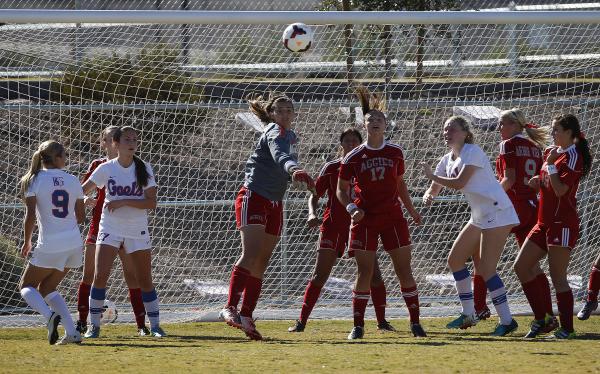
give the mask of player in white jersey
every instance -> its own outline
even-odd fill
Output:
[[[506,239],[513,227],[520,223],[511,201],[497,180],[491,168],[489,159],[480,147],[473,143],[473,135],[470,131],[468,119],[460,116],[453,116],[446,121],[444,127],[444,139],[451,151],[441,158],[434,173],[427,164],[423,164],[424,173],[433,182],[423,197],[424,203],[430,204],[434,197],[438,195],[443,186],[463,192],[471,209],[471,218],[459,234],[452,247],[448,260],[448,264],[453,273],[463,310],[459,317],[447,325],[448,328],[467,328],[477,323],[470,274],[466,266],[466,260],[479,250],[480,257],[478,271],[484,278],[500,320],[492,335],[503,336],[515,330],[518,326],[511,314],[508,304],[504,284],[496,272],[496,267],[502,253]]]
[[[81,267],[83,243],[78,225],[85,217],[82,188],[76,177],[62,170],[66,162],[66,154],[63,146],[56,141],[50,140],[42,143],[34,154],[29,170],[21,179],[20,196],[25,200],[26,212],[24,220],[24,243],[21,250],[21,255],[26,258],[31,251],[34,225],[37,218],[38,230],[38,241],[20,282],[20,293],[30,307],[44,316],[47,321],[49,344],[81,343],[81,335],[76,329],[65,301],[56,288],[66,274],[69,268]],[[65,335],[58,342],[58,326],[61,321],[65,329]]]
[[[157,186],[151,166],[135,155],[138,143],[137,130],[131,127],[124,127],[114,131],[112,140],[118,151],[118,156],[100,165],[83,185],[83,189],[86,194],[98,188],[105,188],[105,198],[96,245],[96,267],[89,301],[91,323],[84,337],[89,338],[98,338],[100,331],[100,318],[105,298],[107,283],[113,262],[121,247],[132,257],[138,282],[142,292],[142,299],[151,325],[150,334],[155,337],[166,336],[159,324],[159,304],[151,273],[151,242],[148,226],[147,210],[156,208],[157,201]]]

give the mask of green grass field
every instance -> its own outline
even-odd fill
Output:
[[[43,328],[27,329],[0,329],[0,372],[88,373],[99,372],[187,372],[191,373],[222,372],[257,373],[280,372],[375,372],[390,373],[405,372],[420,373],[505,372],[526,373],[535,372],[556,373],[560,372],[587,373],[600,372],[600,317],[593,316],[588,322],[575,321],[579,339],[566,341],[523,340],[530,317],[518,317],[520,328],[516,334],[501,339],[488,336],[495,323],[488,320],[467,331],[449,331],[444,328],[449,319],[426,319],[422,321],[430,337],[417,339],[408,334],[407,320],[391,320],[400,333],[377,333],[374,321],[367,321],[365,340],[348,342],[346,337],[352,325],[351,321],[310,321],[304,333],[292,334],[287,332],[290,321],[258,321],[257,327],[266,338],[261,342],[249,341],[242,332],[220,323],[192,323],[164,325],[169,337],[160,339],[136,337],[134,325],[111,325],[103,327],[101,340],[86,341],[80,346],[48,346]]]

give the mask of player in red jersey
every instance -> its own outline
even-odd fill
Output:
[[[571,252],[575,245],[579,234],[579,218],[577,212],[576,195],[580,179],[588,174],[591,168],[592,160],[588,143],[581,131],[579,120],[573,115],[567,114],[556,117],[552,123],[552,134],[554,145],[544,151],[544,163],[539,174],[530,179],[530,186],[540,192],[537,223],[530,232],[516,260],[514,268],[521,282],[535,316],[534,320],[526,337],[531,338],[538,336],[544,329],[546,321],[543,317],[547,311],[544,300],[550,298],[549,290],[542,289],[532,282],[536,276],[534,272],[542,258],[548,256],[550,275],[555,288],[561,328],[549,337],[559,339],[567,339],[575,337],[573,326],[573,295],[567,280],[567,271]]]
[[[337,258],[343,255],[348,243],[350,224],[350,215],[340,203],[336,196],[336,192],[340,166],[343,157],[362,143],[362,137],[358,129],[350,128],[342,132],[340,136],[340,158],[326,163],[322,169],[315,183],[316,195],[309,196],[308,205],[309,212],[307,223],[309,227],[314,228],[320,226],[319,248],[314,273],[306,288],[303,305],[300,313],[300,317],[293,326],[288,329],[289,332],[303,332],[311,312],[319,297],[321,290],[329,277]],[[392,325],[385,320],[386,290],[377,261],[376,260],[370,292],[377,318],[379,331],[395,331]],[[318,201],[326,192],[328,197],[322,223],[317,215]],[[353,252],[349,252],[349,256],[353,256]]]
[[[85,200],[86,205],[92,207],[92,217],[85,243],[85,252],[84,259],[83,276],[78,289],[78,307],[79,319],[77,322],[77,330],[82,333],[85,333],[87,329],[87,320],[89,312],[89,297],[92,283],[94,277],[96,242],[105,194],[105,188],[97,188],[95,198],[90,198],[86,197]],[[129,290],[129,296],[138,329],[139,336],[146,336],[151,333],[145,325],[145,310],[142,299],[142,294],[135,275],[135,268],[132,263],[132,259],[125,252],[122,247],[119,251],[119,257],[121,261],[123,270],[124,278]],[[100,139],[100,148],[106,153],[106,157],[94,160],[90,165],[82,180],[82,184],[86,182],[97,167],[105,162],[118,156],[117,150],[113,143],[112,139],[113,133],[120,127],[114,126],[109,126],[102,131]]]
[[[587,320],[591,315],[598,307],[598,294],[600,290],[600,254],[596,260],[593,266],[589,277],[587,295],[586,301],[582,308],[578,313],[577,316],[579,320]]]
[[[364,115],[364,124],[367,134],[366,142],[353,150],[342,160],[336,194],[340,202],[350,214],[352,222],[349,249],[353,251],[357,266],[357,278],[353,294],[354,327],[347,339],[358,339],[364,337],[364,314],[369,297],[372,278],[376,260],[376,253],[379,237],[392,260],[410,316],[411,331],[415,337],[427,336],[419,321],[419,304],[416,283],[412,275],[411,260],[411,243],[407,220],[403,217],[402,203],[416,224],[421,224],[421,217],[413,205],[403,177],[405,169],[403,152],[398,145],[388,142],[384,138],[387,121],[383,111],[384,103],[379,96],[371,95],[367,89],[361,86],[357,91]],[[352,179],[355,183],[356,199],[350,197],[350,188]]]
[[[537,192],[528,186],[529,179],[538,174],[542,164],[542,151],[550,141],[548,131],[528,122],[520,109],[514,108],[500,113],[499,122],[499,131],[501,136],[500,151],[496,161],[496,173],[501,185],[511,200],[521,223],[512,229],[519,246],[522,246],[529,232],[537,222]],[[474,258],[475,270],[473,279],[474,287],[474,297],[476,314],[479,320],[487,319],[490,315],[490,311],[486,304],[487,287],[483,278],[477,271],[479,258],[476,251]],[[548,279],[539,267],[535,271],[538,275],[535,280],[543,287],[549,287]],[[547,302],[551,306],[551,299]],[[550,314],[548,320],[552,319]],[[558,321],[554,319],[557,326]]]

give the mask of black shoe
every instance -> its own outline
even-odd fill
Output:
[[[545,319],[540,319],[542,320],[533,320],[530,325],[530,330],[524,337],[524,338],[529,339],[535,338],[536,337],[544,332],[544,329],[546,325],[545,323]]]
[[[418,323],[411,323],[411,331],[414,337],[426,337],[427,335],[422,326]]]
[[[580,320],[588,320],[591,315],[598,307],[598,302],[596,301],[586,301],[585,305],[583,307],[579,313],[577,314],[577,318]]]
[[[87,322],[85,321],[78,320],[76,324],[76,329],[80,334],[84,334],[87,330]]]
[[[377,328],[379,331],[384,332],[397,332],[397,330],[386,320],[384,320],[380,323],[378,323]]]
[[[138,328],[138,335],[141,336],[150,336],[151,334],[150,330],[145,326]]]
[[[288,328],[288,332],[303,332],[305,329],[305,324],[303,324],[300,320],[296,320],[295,323],[295,325]]]
[[[48,341],[50,345],[54,345],[58,340],[59,339],[58,328],[61,319],[60,315],[54,312],[53,312],[50,317],[47,323],[48,336]]]
[[[359,339],[363,338],[364,334],[364,328],[360,326],[354,326],[352,330],[346,339],[351,340]]]
[[[476,316],[478,321],[482,321],[487,319],[490,318],[491,314],[491,313],[490,309],[486,306],[485,308],[479,311],[476,311]]]

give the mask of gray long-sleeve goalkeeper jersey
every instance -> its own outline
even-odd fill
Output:
[[[254,151],[246,163],[245,172],[245,179],[244,186],[254,192],[272,201],[278,201],[282,200],[288,186],[290,179],[290,169],[297,165],[298,158],[296,153],[295,146],[298,141],[296,134],[291,130],[286,130],[275,123],[269,123],[258,141]]]

